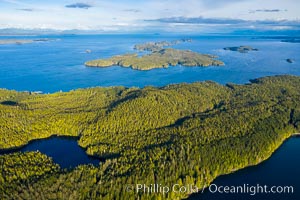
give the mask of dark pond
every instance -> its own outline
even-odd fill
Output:
[[[88,164],[99,165],[100,159],[93,157],[87,155],[84,149],[79,146],[77,142],[78,137],[62,137],[54,136],[46,139],[36,140],[31,142],[27,145],[19,149],[9,151],[0,153],[1,154],[19,151],[23,152],[32,151],[39,151],[47,156],[52,157],[53,161],[61,166],[61,168],[70,168],[75,167],[82,164]]]

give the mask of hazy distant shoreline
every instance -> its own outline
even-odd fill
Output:
[[[49,41],[49,39],[43,38],[39,39],[0,39],[0,45],[11,44],[17,44],[19,45],[23,44],[27,44],[35,42],[42,42]]]

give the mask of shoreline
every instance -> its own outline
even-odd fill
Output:
[[[148,87],[154,87],[150,84],[142,86],[131,86],[117,85],[107,86],[103,85],[93,86],[81,87],[73,89],[65,90],[57,90],[53,92],[38,90],[31,90],[33,91],[27,90],[10,89],[8,88],[0,87],[0,91],[3,90],[24,93],[32,92],[36,95],[47,95],[51,94],[66,93],[74,91],[85,90],[99,88],[116,88],[120,87],[131,88],[137,88],[142,89]],[[155,88],[165,88],[173,85],[190,84],[198,83],[213,82],[219,85],[223,86],[228,87],[227,85],[232,83],[228,82],[222,83],[209,79],[205,80],[201,80],[189,82],[176,82],[165,84],[161,86],[154,86]],[[255,84],[255,81],[266,78],[273,77],[283,77],[287,76],[296,77],[300,77],[299,75],[287,74],[282,74],[278,75],[273,75],[259,76],[255,78],[247,80],[246,82],[240,83],[233,83],[235,85],[244,85]],[[173,67],[186,67],[181,65],[177,65]],[[163,70],[168,68],[158,68],[154,70],[158,70],[161,69]],[[117,66],[114,65],[110,67],[120,67],[122,66]],[[38,93],[36,94],[34,92],[39,92],[41,91],[43,93]],[[121,67],[124,68],[130,69],[129,67]],[[139,71],[147,71],[145,70],[136,70]],[[215,66],[208,66],[211,67],[217,67]]]
[[[216,179],[222,176],[224,176],[232,174],[240,170],[243,170],[252,167],[257,166],[261,164],[269,159],[275,154],[277,150],[279,150],[284,143],[288,140],[295,137],[300,137],[300,133],[292,133],[290,136],[284,139],[283,140],[275,150],[268,156],[264,159],[255,164],[248,165],[244,167],[237,169],[228,173],[221,174],[215,177],[208,185],[203,188],[199,188],[199,191],[196,193],[192,193],[187,195],[187,197],[182,199],[183,200],[187,200],[193,195],[197,195],[197,196],[202,194],[204,193],[200,191],[205,191]]]

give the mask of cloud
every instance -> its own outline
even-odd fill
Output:
[[[235,29],[245,28],[266,29],[274,29],[279,28],[284,29],[282,28],[291,29],[300,29],[300,20],[245,20],[241,19],[221,18],[210,18],[198,17],[192,18],[184,17],[180,16],[182,17],[159,18],[160,19],[144,20],[147,22],[157,22],[168,25],[172,26],[176,26],[180,25],[181,27],[188,26],[192,26],[196,27],[199,26],[203,26],[203,25],[207,27],[210,26],[223,28],[225,27]]]
[[[17,5],[21,4],[21,2],[16,0],[0,0],[7,3],[15,4],[19,4]]]
[[[66,8],[74,8],[87,9],[93,7],[92,5],[85,3],[75,3],[73,4],[65,5]]]
[[[11,4],[22,6],[27,6],[28,4],[21,2],[23,1],[13,0],[0,0],[0,1]]]
[[[222,18],[209,18],[197,17],[189,18],[180,16],[180,17],[161,18],[153,20],[144,20],[147,21],[153,21],[165,23],[174,23],[191,24],[235,24],[244,23],[248,21],[240,19]]]
[[[28,12],[33,12],[37,10],[30,8],[21,8],[23,9],[18,9],[16,10]]]
[[[287,12],[287,9],[283,10],[279,9],[258,9],[256,10],[250,10],[249,13],[263,12],[268,13],[272,13],[283,12]]]
[[[283,10],[277,9],[260,9],[256,10],[256,12],[280,12]]]
[[[227,5],[235,3],[239,3],[244,1],[248,1],[246,0],[213,0],[215,1],[207,0],[201,0],[200,2],[206,7],[210,8],[221,7],[227,6]]]
[[[142,11],[138,9],[137,9],[126,9],[122,11],[126,12],[130,12],[137,13]]]

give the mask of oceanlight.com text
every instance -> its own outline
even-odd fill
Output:
[[[293,186],[274,186],[262,185],[258,184],[254,185],[245,184],[237,186],[224,186],[220,185],[212,184],[208,187],[208,191],[211,193],[230,194],[248,194],[252,196],[258,194],[290,194],[294,193],[294,190]]]

